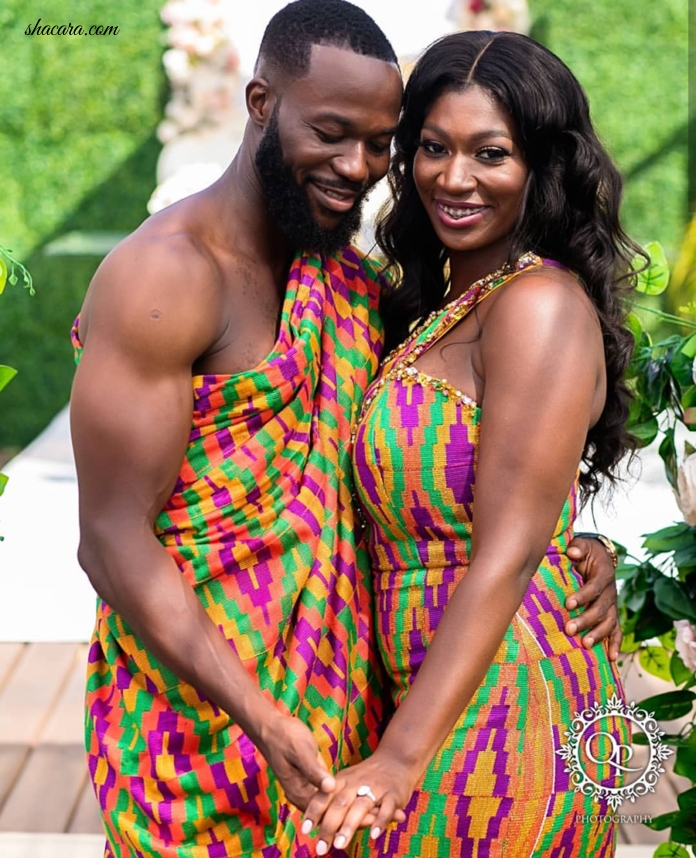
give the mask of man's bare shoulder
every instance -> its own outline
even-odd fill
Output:
[[[80,316],[80,337],[84,345],[95,338],[120,340],[122,346],[145,351],[167,349],[189,356],[194,360],[214,345],[221,332],[222,283],[218,269],[213,259],[199,240],[189,232],[177,228],[176,221],[152,217],[117,246],[100,265],[90,285]]]

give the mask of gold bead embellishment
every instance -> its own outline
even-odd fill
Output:
[[[514,274],[543,264],[542,259],[534,253],[526,252],[513,264],[506,264],[477,281],[464,293],[451,301],[440,309],[435,310],[398,346],[383,360],[382,368],[384,372],[368,389],[364,397],[360,413],[351,433],[351,442],[353,446],[359,426],[373,402],[387,383],[394,380],[429,385],[454,401],[457,405],[476,408],[475,401],[448,383],[446,379],[438,379],[418,370],[414,365],[418,358],[465,316],[478,301]]]

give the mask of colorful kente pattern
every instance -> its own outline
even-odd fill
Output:
[[[368,558],[353,516],[350,435],[366,388],[377,368],[382,336],[377,306],[381,283],[373,265],[350,248],[337,258],[297,257],[290,272],[278,340],[265,361],[252,370],[232,376],[193,376],[194,412],[189,446],[174,492],[156,522],[157,533],[215,623],[270,698],[310,726],[329,765],[334,769],[361,759],[373,750],[382,716],[382,682],[373,630]],[[253,745],[229,717],[150,655],[122,618],[100,600],[89,657],[86,720],[88,762],[107,833],[106,858],[205,858],[310,856],[310,840],[297,832],[299,812],[286,803],[282,788]],[[79,357],[81,348],[75,327],[72,337]]]
[[[565,553],[576,511],[576,490],[574,486],[560,515],[554,537],[483,682],[429,768],[408,805],[406,823],[389,828],[372,846],[363,835],[356,849],[357,858],[374,855],[419,858],[531,858],[598,858],[614,854],[614,825],[597,817],[611,812],[607,805],[573,791],[563,758],[556,754],[576,713],[623,691],[601,644],[588,651],[564,633],[565,598],[580,585]],[[369,544],[376,592],[377,636],[397,707],[409,690],[451,595],[467,571],[474,514],[477,453],[481,412],[471,399],[409,365],[408,356],[441,322],[440,314],[404,350],[388,357],[366,400],[366,406],[356,434],[354,457],[357,490],[370,524]],[[624,719],[612,718],[593,729],[607,729],[621,743],[628,742]],[[608,766],[586,766],[587,773],[606,786],[619,786]],[[472,306],[492,290],[485,288],[462,299]],[[492,288],[511,281],[503,276]]]

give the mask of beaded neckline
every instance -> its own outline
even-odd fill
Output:
[[[477,281],[465,292],[443,307],[432,312],[412,332],[407,339],[388,354],[383,362],[383,367],[389,367],[366,391],[361,410],[350,437],[354,443],[358,428],[374,400],[385,385],[394,380],[413,382],[426,382],[459,405],[476,408],[475,401],[448,383],[446,379],[437,379],[419,371],[414,365],[417,359],[436,341],[463,318],[477,302],[512,276],[531,268],[546,264],[545,260],[533,253],[527,251],[513,264],[508,263]]]

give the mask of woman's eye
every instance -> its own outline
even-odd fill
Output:
[[[426,140],[422,140],[419,142],[419,146],[427,155],[439,155],[443,154],[447,151],[444,146],[438,142]]]
[[[499,161],[510,155],[508,151],[499,147],[485,147],[477,152],[477,157],[481,158],[488,161]]]

